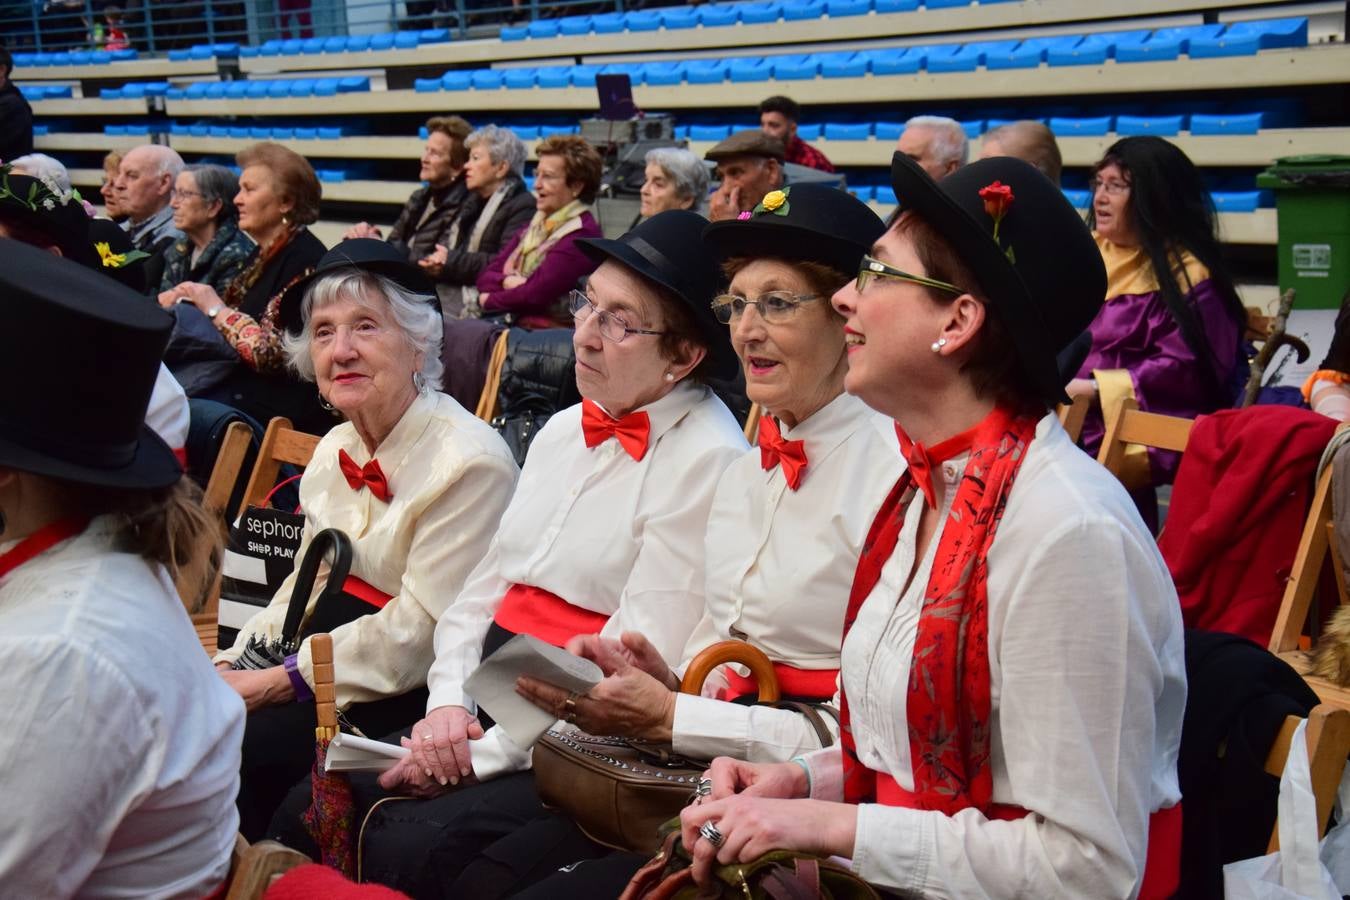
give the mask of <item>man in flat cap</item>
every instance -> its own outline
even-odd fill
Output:
[[[714,221],[736,218],[741,212],[752,210],[768,192],[782,188],[785,183],[783,164],[785,155],[784,145],[781,141],[758,130],[745,130],[734,133],[707,152],[705,158],[716,163],[716,172],[720,185],[709,200],[709,219]]]

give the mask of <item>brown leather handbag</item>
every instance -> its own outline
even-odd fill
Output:
[[[568,813],[588,837],[606,846],[641,853],[655,853],[660,847],[659,827],[688,804],[709,761],[681,757],[671,747],[618,737],[589,735],[583,732],[549,730],[534,747],[533,764],[536,786],[544,805]],[[777,703],[780,693],[772,664],[762,651],[742,641],[724,641],[706,648],[692,661],[681,684],[681,692],[698,694],[709,672],[730,661],[747,666],[757,683],[761,703]],[[799,712],[810,720],[824,746],[832,743],[832,737],[816,707],[801,703],[780,704]]]

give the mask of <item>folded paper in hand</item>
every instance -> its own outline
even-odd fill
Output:
[[[589,660],[579,657],[529,635],[521,634],[512,638],[485,660],[465,681],[464,689],[492,718],[521,749],[529,749],[557,720],[555,712],[541,709],[515,692],[515,684],[519,676],[528,676],[547,682],[564,690],[584,693],[602,680],[603,674],[599,667]]]
[[[401,759],[409,754],[409,749],[400,746],[340,732],[331,740],[326,754],[325,771],[383,772],[391,768]]]

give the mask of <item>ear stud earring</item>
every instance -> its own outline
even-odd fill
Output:
[[[940,353],[942,348],[948,343],[946,338],[941,338],[931,344],[931,350],[935,353]]]

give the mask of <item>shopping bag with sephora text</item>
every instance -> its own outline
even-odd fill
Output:
[[[259,610],[268,605],[282,583],[295,567],[295,554],[301,542],[305,519],[302,513],[270,508],[271,493],[262,506],[248,506],[231,528],[224,553],[218,623],[218,647],[231,647],[241,627]],[[278,489],[295,479],[289,479],[277,485]]]

